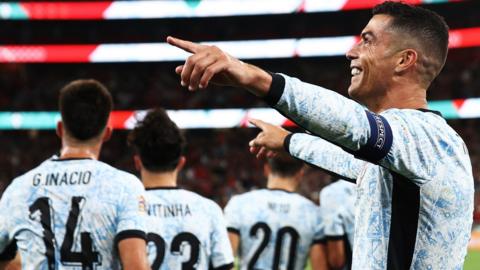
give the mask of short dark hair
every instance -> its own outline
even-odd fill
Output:
[[[267,159],[268,167],[269,165],[271,174],[282,177],[290,177],[294,176],[304,167],[304,163],[302,161],[292,158],[293,157],[277,156],[279,157],[269,158]]]
[[[135,150],[140,157],[143,165],[148,171],[157,172],[166,172],[174,170],[178,164],[180,159],[184,152],[186,142],[184,137],[177,125],[170,119],[167,113],[164,109],[158,108],[148,112],[144,119],[138,122],[133,130],[129,135],[128,139],[129,143]]]
[[[68,134],[74,138],[81,141],[86,141],[96,137],[104,130],[108,122],[109,116],[113,106],[113,103],[111,95],[106,87],[98,81],[91,79],[84,79],[82,80],[76,80],[69,83],[60,90],[59,101],[59,107],[64,127]]]
[[[433,74],[429,74],[431,81],[438,75],[446,61],[448,50],[449,32],[449,28],[443,17],[432,11],[418,6],[414,6],[399,2],[387,1],[374,7],[372,11],[373,16],[383,14],[391,16],[393,19],[390,26],[409,35],[409,37],[418,41],[424,52],[430,54],[435,60]]]

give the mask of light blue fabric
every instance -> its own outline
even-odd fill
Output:
[[[409,269],[461,269],[466,255],[472,222],[474,186],[471,164],[467,149],[462,139],[446,122],[442,117],[430,112],[408,109],[390,109],[381,113],[391,128],[393,136],[393,143],[386,156],[376,164],[366,162],[363,166],[350,154],[345,152],[339,147],[329,146],[329,155],[324,155],[324,145],[330,145],[325,139],[353,151],[358,151],[366,144],[372,131],[363,106],[336,93],[314,85],[304,83],[297,79],[282,75],[286,81],[283,93],[275,108],[321,138],[317,138],[318,142],[313,142],[311,138],[303,140],[296,136],[306,136],[298,134],[292,136],[289,147],[291,155],[321,167],[328,166],[330,170],[340,175],[357,175],[356,226],[353,253],[353,269],[386,269],[388,258],[388,248],[391,226],[393,185],[402,183],[394,183],[394,175],[399,175],[404,178],[396,181],[405,181],[417,187],[420,193],[418,222],[412,261]],[[334,158],[345,160],[332,168],[332,162]],[[407,197],[399,200],[408,200],[412,199]]]
[[[56,161],[51,159],[44,162],[39,166],[14,180],[4,193],[0,202],[0,252],[15,238],[21,255],[23,269],[48,269],[45,244],[43,238],[46,233],[40,221],[43,215],[49,212],[51,216],[51,227],[54,237],[54,243],[55,269],[82,269],[81,263],[69,262],[65,258],[61,259],[61,248],[65,241],[67,221],[74,207],[73,197],[77,197],[77,203],[79,210],[77,223],[71,227],[74,228],[71,252],[81,252],[88,247],[82,247],[82,234],[88,233],[92,243],[91,252],[98,252],[97,260],[93,265],[94,269],[120,269],[120,264],[114,241],[117,234],[130,230],[145,231],[145,191],[139,179],[132,175],[114,168],[99,161],[87,159]],[[32,207],[41,200],[45,198],[48,203],[43,205],[41,211]]]
[[[214,202],[195,193],[181,189],[153,189],[147,190],[148,228],[148,233],[154,233],[160,236],[165,242],[164,258],[159,269],[182,269],[182,263],[192,259],[192,249],[198,250],[198,258],[193,263],[195,269],[209,269],[210,262],[214,269],[229,264],[233,264],[233,255],[228,237],[227,229],[221,208]],[[193,235],[199,242],[198,248],[186,241],[181,244],[180,252],[172,252],[172,243],[183,233],[188,233]],[[149,260],[151,265],[158,256],[156,247],[153,242],[149,242],[148,248]]]
[[[254,269],[273,269],[274,254],[276,248],[281,250],[281,255],[279,259],[279,269],[287,269],[287,265],[291,257],[288,254],[291,247],[291,237],[288,235],[284,235],[282,244],[277,244],[281,229],[290,228],[294,230],[298,233],[298,241],[296,247],[293,248],[295,254],[294,263],[294,269],[303,270],[308,257],[311,245],[316,241],[324,238],[322,227],[322,220],[318,207],[312,202],[298,194],[288,192],[281,190],[272,190],[264,189],[249,192],[232,197],[224,210],[226,217],[228,227],[237,230],[240,234],[240,245],[239,249],[240,269],[247,269],[248,264],[252,261],[254,254],[258,249],[263,239],[267,239],[268,243],[260,254],[257,261],[254,265]],[[264,223],[269,229],[263,229],[253,230],[254,226],[260,223]],[[266,230],[270,231],[269,237],[266,237]]]

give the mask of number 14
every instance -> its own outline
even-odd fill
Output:
[[[80,211],[80,204],[85,201],[85,197],[72,197],[71,204],[71,209],[66,224],[65,236],[60,249],[60,261],[65,265],[80,266],[85,270],[89,270],[94,269],[94,264],[100,264],[100,257],[99,253],[95,251],[90,233],[86,232],[81,232],[81,251],[77,252],[73,252],[72,250],[74,234],[77,224]],[[52,228],[52,223],[53,217],[51,213],[50,199],[46,197],[40,197],[29,207],[30,213],[30,219],[37,220],[35,213],[40,212],[40,222],[43,228],[43,238],[46,249],[45,255],[46,255],[48,263],[48,270],[55,270],[55,237]]]

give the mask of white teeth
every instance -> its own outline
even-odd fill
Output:
[[[354,67],[351,69],[351,75],[354,76],[359,75],[361,72],[362,71],[358,68]]]

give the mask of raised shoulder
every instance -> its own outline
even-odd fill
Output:
[[[338,180],[324,187],[320,192],[320,194],[329,195],[334,195],[340,193],[351,193],[350,191],[354,190],[355,188],[355,184],[349,182],[341,179]]]
[[[448,124],[441,116],[433,112],[408,109],[391,109],[380,114],[387,120],[392,132],[393,139],[391,148],[386,157],[379,164],[402,175],[408,179],[416,179],[415,181],[418,185],[422,185],[437,176],[437,172],[442,171],[446,168],[450,168],[453,171],[463,171],[468,174],[471,167],[467,149],[463,140]]]
[[[222,215],[222,211],[220,207],[216,202],[197,193],[187,190],[183,190],[184,192],[188,194],[197,201],[205,205],[205,207],[209,208],[216,212],[217,212],[221,215]]]

